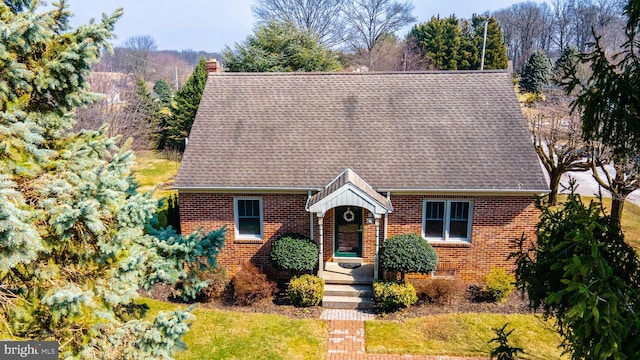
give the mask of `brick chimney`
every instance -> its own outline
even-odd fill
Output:
[[[214,58],[212,59],[211,59],[206,62],[206,66],[207,74],[212,73],[221,73],[222,71],[222,67],[220,63]]]

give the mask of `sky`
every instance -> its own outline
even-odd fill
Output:
[[[129,37],[139,35],[149,35],[156,41],[159,50],[184,50],[189,49],[198,51],[219,52],[227,46],[233,47],[235,43],[240,43],[253,32],[256,21],[251,10],[254,0],[103,0],[67,0],[74,15],[71,21],[73,26],[87,24],[92,17],[98,21],[103,13],[111,13],[119,7],[124,7],[124,14],[115,26],[115,34],[119,37],[113,41],[115,45],[121,44]],[[473,13],[480,13],[497,10],[525,0],[414,0],[414,14],[419,22],[428,21],[432,16],[439,15],[444,17],[454,14],[459,18],[470,18]],[[407,33],[410,26],[399,32],[400,37]]]

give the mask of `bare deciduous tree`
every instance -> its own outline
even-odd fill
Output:
[[[344,27],[342,13],[342,8],[346,1],[344,0],[257,0],[252,9],[257,18],[263,23],[267,23],[271,21],[286,22],[291,22],[299,28],[307,31],[317,36],[321,44],[329,46],[334,46],[340,43],[342,39],[342,32]]]
[[[640,188],[640,153],[636,152],[623,155],[620,154],[616,155],[605,146],[598,143],[591,144],[590,157],[590,165],[594,178],[600,186],[611,193],[612,199],[611,211],[610,216],[620,224],[625,201],[629,194]]]
[[[131,75],[126,75],[119,73],[99,73],[93,72],[90,79],[91,91],[105,95],[103,99],[85,107],[77,109],[77,121],[72,131],[83,129],[98,130],[103,124],[109,124],[108,136],[122,135],[121,142],[131,139],[133,149],[148,149],[153,126],[151,117],[156,113],[151,109],[148,100],[137,94],[136,79]]]
[[[574,0],[552,0],[553,25],[553,42],[558,49],[564,49],[569,47],[575,35],[575,30],[571,25],[573,22],[573,15],[572,8]]]
[[[594,39],[594,33],[599,36],[604,47],[608,50],[617,50],[624,41],[624,31],[623,0],[551,0],[550,7],[546,2],[540,3],[529,1],[517,3],[509,7],[492,12],[502,27],[508,49],[508,57],[513,60],[514,70],[518,71],[534,50],[543,50],[548,57],[570,46],[576,46],[580,52],[585,52]]]
[[[364,50],[367,56],[369,70],[375,70],[374,47],[379,43],[385,34],[393,33],[406,25],[410,24],[416,20],[412,13],[414,6],[410,1],[404,2],[389,0],[354,0],[353,2],[344,6],[344,13],[347,30],[346,41],[356,50],[360,49]]]
[[[530,130],[532,134],[536,151],[549,177],[550,192],[548,198],[549,205],[555,205],[561,177],[564,173],[572,171],[586,171],[590,169],[590,164],[588,160],[588,151],[581,137],[581,124],[579,114],[570,113],[570,99],[557,92],[549,94],[545,102],[536,103],[525,112]]]
[[[137,35],[128,38],[123,44],[122,48],[125,50],[125,57],[128,67],[128,72],[132,73],[136,76],[146,79],[146,75],[149,65],[151,52],[156,51],[157,49],[157,45],[154,39],[148,35]]]
[[[376,46],[372,49],[372,56],[376,65],[376,71],[418,71],[431,70],[435,69],[433,63],[428,56],[423,56],[420,50],[415,43],[415,39],[411,38],[401,41],[393,34],[386,34]],[[344,61],[352,67],[367,63],[369,59],[369,54],[362,49],[358,49],[353,54],[349,54]]]

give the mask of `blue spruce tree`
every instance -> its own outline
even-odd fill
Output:
[[[71,15],[64,0],[46,12],[38,13],[36,0],[0,1],[0,190],[0,327],[18,339],[57,340],[61,346],[60,358],[111,359],[171,358],[175,349],[182,345],[181,337],[188,329],[189,311],[182,311],[160,314],[150,322],[144,319],[140,307],[134,303],[138,289],[159,282],[184,283],[182,297],[190,297],[207,284],[196,279],[197,269],[215,264],[215,256],[223,244],[224,228],[201,237],[198,233],[183,237],[168,229],[149,235],[146,227],[156,211],[156,201],[148,194],[137,193],[132,176],[133,154],[125,148],[116,147],[116,139],[105,136],[106,129],[73,133],[74,109],[96,100],[99,96],[89,92],[86,78],[102,47],[107,46],[115,23],[122,14],[122,10],[103,16],[101,21],[70,30],[69,21]]]

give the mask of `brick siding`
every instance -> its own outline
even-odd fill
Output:
[[[234,274],[242,263],[250,261],[268,272],[274,272],[270,267],[269,254],[272,242],[284,233],[295,232],[310,236],[310,215],[305,209],[307,194],[180,193],[179,200],[182,233],[189,233],[199,228],[210,230],[223,226],[227,227],[225,246],[218,259],[219,264],[227,268],[230,274]],[[507,260],[508,254],[514,250],[511,241],[524,234],[533,240],[539,213],[533,204],[534,196],[469,196],[392,195],[391,200],[395,211],[388,216],[388,236],[409,232],[422,233],[423,203],[425,199],[460,199],[473,201],[473,206],[471,242],[467,244],[434,243],[440,265],[437,274],[451,274],[465,281],[480,281],[492,266],[510,269],[514,266],[512,261]],[[263,210],[263,241],[250,243],[235,239],[234,216],[234,197],[261,197]],[[325,261],[333,260],[334,242],[334,210],[329,210],[325,216],[323,230],[324,245],[323,257]],[[375,225],[364,223],[362,256],[366,262],[373,262],[375,253]],[[317,242],[319,231],[317,217],[314,213],[314,237]],[[384,231],[384,216],[380,221],[380,243],[383,243]],[[367,219],[368,211],[363,209],[363,219]]]

